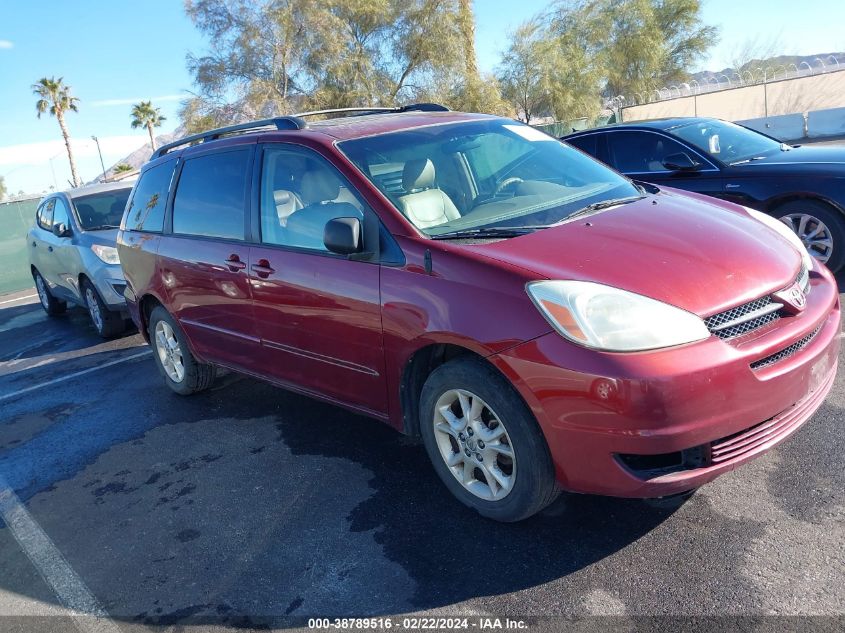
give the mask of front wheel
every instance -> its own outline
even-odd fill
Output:
[[[85,279],[82,284],[82,290],[92,322],[99,336],[103,338],[109,339],[117,336],[125,331],[125,322],[120,313],[110,310],[102,300],[98,292],[91,282]]]
[[[796,200],[775,208],[773,215],[792,229],[802,241],[810,254],[826,266],[835,273],[845,265],[845,217],[836,210],[823,203],[813,200]]]
[[[200,362],[192,355],[182,332],[169,313],[159,305],[151,313],[149,324],[149,338],[154,351],[154,359],[168,386],[175,392],[181,395],[188,395],[210,388],[216,375],[214,366]]]
[[[505,522],[519,521],[540,511],[554,500],[559,492],[556,486],[552,461],[544,438],[534,417],[508,382],[491,367],[474,358],[464,357],[455,359],[439,367],[429,376],[422,390],[420,413],[420,430],[427,451],[437,473],[450,492],[463,503],[486,517]]]

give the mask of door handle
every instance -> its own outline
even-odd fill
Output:
[[[269,261],[265,259],[259,259],[256,263],[251,266],[251,270],[257,274],[260,278],[266,278],[270,275],[274,273],[275,271],[270,265]]]
[[[37,247],[37,244],[34,240],[31,245],[33,246],[31,247]]]
[[[48,250],[49,252],[53,252],[53,248],[52,246],[48,246]]]
[[[237,272],[246,268],[246,263],[241,261],[238,255],[232,254],[225,261],[226,266],[233,272]]]

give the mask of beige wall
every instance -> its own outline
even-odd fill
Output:
[[[807,111],[845,106],[845,70],[720,91],[662,101],[623,109],[623,121],[630,121],[679,116],[707,116],[737,121],[784,114],[802,113]]]

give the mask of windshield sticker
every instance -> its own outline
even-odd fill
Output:
[[[556,141],[556,139],[534,128],[524,125],[509,125],[505,124],[503,127],[529,141]]]

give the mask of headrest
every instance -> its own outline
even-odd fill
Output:
[[[340,191],[340,183],[339,179],[325,169],[318,169],[320,170],[309,171],[304,174],[302,178],[301,189],[301,196],[305,204],[312,204],[336,199]]]
[[[406,162],[403,171],[403,188],[407,192],[424,189],[429,189],[435,186],[435,171],[433,163],[428,159],[414,159]]]
[[[276,205],[282,205],[289,204],[293,198],[293,194],[289,191],[285,190],[275,190],[273,196],[274,194],[274,201]]]

